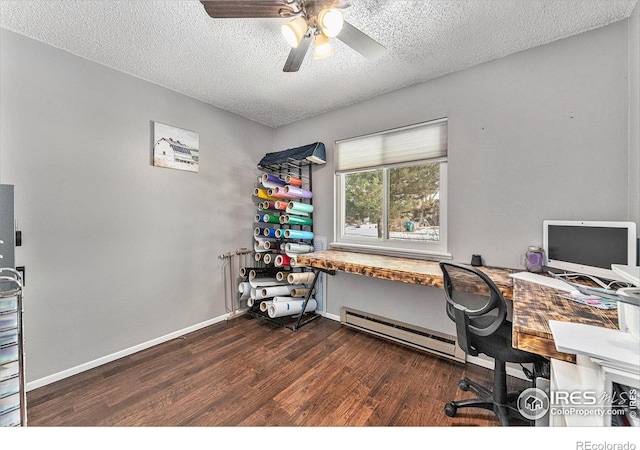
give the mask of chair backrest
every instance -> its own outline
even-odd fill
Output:
[[[478,354],[473,345],[475,339],[491,335],[506,321],[507,313],[507,303],[495,284],[486,274],[472,266],[450,261],[443,261],[439,263],[443,273],[444,289],[446,300],[446,311],[448,315],[456,324],[458,343],[464,352],[474,356]]]

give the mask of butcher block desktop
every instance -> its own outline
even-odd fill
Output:
[[[517,269],[487,267],[477,267],[491,278],[506,299],[513,301],[513,326],[512,345],[516,348],[532,352],[546,357],[575,362],[575,355],[557,352],[548,320],[568,321],[617,329],[617,310],[604,310],[570,301],[559,296],[560,292],[550,288],[521,280],[515,280],[508,275],[521,270]],[[297,256],[297,265],[332,274],[338,271],[388,280],[439,288],[443,289],[443,275],[437,261],[398,257],[339,250],[326,250]]]

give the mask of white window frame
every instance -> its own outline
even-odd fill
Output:
[[[452,255],[448,252],[447,225],[448,210],[447,179],[447,155],[435,158],[421,159],[358,169],[351,169],[344,171],[337,171],[334,165],[335,178],[334,213],[334,238],[330,248],[356,251],[369,253],[427,259],[450,259]],[[389,198],[387,174],[389,169],[399,167],[424,164],[425,163],[440,163],[440,180],[439,203],[440,208],[439,241],[403,241],[388,238],[388,216],[387,212]],[[383,237],[378,239],[364,237],[348,236],[344,235],[344,209],[345,201],[344,182],[346,174],[375,170],[383,169],[383,197],[382,220]],[[405,127],[374,134],[380,134],[400,131],[406,128],[414,128],[416,124],[409,127]],[[443,121],[447,119],[440,119],[436,121],[419,124],[419,126]]]

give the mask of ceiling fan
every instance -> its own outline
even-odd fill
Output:
[[[288,18],[293,19],[282,25],[282,34],[292,48],[283,68],[283,72],[298,72],[313,39],[314,47],[314,58],[319,59],[334,54],[328,39],[336,37],[366,58],[371,59],[378,57],[385,51],[385,47],[343,19],[341,9],[351,6],[343,0],[200,0],[207,14],[213,18]]]

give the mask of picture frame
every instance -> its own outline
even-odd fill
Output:
[[[159,122],[153,121],[152,126],[153,141],[152,160],[153,166],[158,167],[175,169],[193,172],[199,172],[199,133]]]

